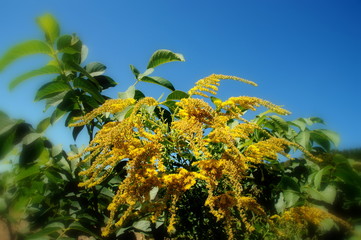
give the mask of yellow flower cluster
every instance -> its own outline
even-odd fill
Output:
[[[351,229],[350,224],[345,221],[326,211],[319,208],[308,206],[302,206],[298,207],[295,207],[288,210],[282,214],[282,216],[277,215],[272,218],[278,220],[282,224],[290,225],[295,225],[298,229],[306,228],[308,224],[312,224],[318,226],[320,225],[323,220],[327,219],[331,219],[335,222],[347,229]]]
[[[205,92],[215,95],[217,94],[219,83],[221,79],[227,79],[239,81],[256,86],[257,86],[257,84],[251,81],[241,78],[233,76],[224,75],[218,74],[213,74],[205,78],[201,79],[196,82],[194,87],[189,90],[188,93],[190,96],[195,95],[197,95],[205,97],[209,97]]]
[[[106,101],[103,105],[95,109],[89,113],[84,116],[79,118],[75,118],[75,120],[81,120],[81,121],[75,124],[71,124],[72,127],[85,125],[86,124],[99,115],[100,115],[104,113],[110,113],[112,114],[117,113],[122,111],[127,107],[135,103],[134,99],[127,98],[129,99],[110,99]]]
[[[241,117],[247,109],[255,110],[257,106],[263,106],[279,114],[288,114],[289,112],[267,101],[250,97],[234,97],[223,102],[219,100],[215,103],[216,108],[211,107],[208,103],[203,100],[194,98],[184,98],[176,103],[177,107],[170,125],[158,117],[151,109],[161,103],[152,98],[144,98],[136,102],[134,99],[125,99],[107,100],[103,105],[84,116],[75,126],[84,125],[97,116],[106,113],[116,114],[126,109],[132,109],[130,114],[122,120],[107,123],[97,133],[84,152],[72,158],[84,156],[83,162],[89,162],[90,166],[79,174],[88,177],[80,185],[86,187],[92,187],[99,184],[112,173],[117,165],[125,163],[126,176],[119,186],[108,208],[110,212],[109,221],[103,232],[104,237],[112,231],[113,226],[121,226],[131,217],[146,211],[154,223],[163,211],[169,211],[168,232],[172,234],[175,230],[177,207],[177,203],[181,196],[199,181],[206,185],[208,195],[205,204],[217,219],[224,222],[228,235],[232,238],[232,222],[238,222],[244,225],[251,232],[253,228],[247,221],[247,212],[257,215],[265,215],[264,211],[252,196],[244,195],[242,184],[247,175],[247,170],[270,159],[277,159],[277,153],[283,154],[285,148],[294,144],[282,139],[270,136],[256,124],[246,121]],[[204,92],[215,94],[218,89],[220,79],[232,79],[255,85],[257,84],[244,79],[230,76],[214,74],[197,82],[195,87],[189,91],[189,95],[196,95],[207,96]],[[263,138],[253,143],[255,130],[265,132]],[[155,188],[159,189],[156,198],[150,198],[150,192]],[[233,216],[236,211],[241,218],[237,219]],[[229,123],[241,120],[235,124]],[[120,213],[121,217],[117,218]]]
[[[232,112],[237,115],[238,114],[243,114],[244,111],[249,109],[255,111],[256,107],[263,106],[269,109],[274,112],[282,115],[286,115],[290,114],[290,112],[268,101],[254,97],[242,96],[238,96],[240,97],[232,97],[225,101],[220,104],[220,106],[224,109]]]

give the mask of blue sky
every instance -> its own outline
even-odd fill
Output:
[[[239,76],[256,82],[260,85],[256,88],[235,82],[224,81],[218,96],[224,98],[243,95],[256,96],[283,106],[293,113],[287,119],[317,116],[323,118],[327,124],[326,128],[338,132],[341,136],[340,149],[361,147],[360,105],[361,75],[361,2],[357,0],[336,1],[332,0],[283,0],[254,0],[192,1],[182,0],[126,1],[64,0],[60,1],[44,0],[30,1],[2,0],[0,19],[0,56],[11,46],[25,40],[42,38],[42,34],[35,23],[35,18],[45,13],[52,13],[60,22],[63,34],[76,33],[89,48],[88,62],[98,61],[104,63],[108,68],[106,74],[114,78],[120,84],[106,93],[112,97],[116,97],[118,92],[125,90],[134,80],[129,69],[129,64],[133,64],[141,70],[145,70],[148,59],[156,49],[168,49],[185,55],[186,62],[179,62],[163,65],[157,68],[153,75],[163,77],[173,82],[177,89],[187,91],[199,79],[214,73]],[[50,112],[43,113],[43,102],[33,103],[35,91],[49,79],[32,79],[10,92],[7,87],[11,79],[24,72],[41,66],[46,63],[46,59],[29,57],[16,62],[0,74],[0,108],[14,118],[23,118],[34,124],[47,116]],[[67,145],[73,143],[70,130],[64,128],[61,121],[46,133],[56,144],[61,143]],[[166,90],[145,83],[138,87],[146,93],[158,98],[162,93],[169,94]]]

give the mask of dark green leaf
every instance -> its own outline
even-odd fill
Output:
[[[145,76],[143,77],[139,80],[145,82],[154,83],[160,85],[169,89],[173,91],[175,90],[175,89],[171,82],[163,78],[159,77],[151,77]]]
[[[144,98],[145,97],[144,93],[139,90],[135,89],[137,90],[135,90],[134,99],[138,100]]]
[[[101,239],[101,237],[97,235],[90,230],[86,228],[78,222],[75,222],[71,223],[68,227],[68,229],[72,229],[77,230],[90,235],[96,238],[97,239]]]
[[[96,76],[94,77],[102,88],[103,90],[109,88],[109,87],[113,87],[117,85],[117,82],[116,82],[111,78],[107,76],[101,75],[100,76]]]
[[[19,44],[9,49],[0,59],[0,72],[6,68],[11,63],[19,58],[29,55],[34,54],[45,54],[52,55],[52,51],[48,44],[42,41],[36,40],[31,40]]]
[[[77,120],[74,120],[74,118],[82,116],[83,114],[81,110],[75,109],[76,110],[72,110],[67,117],[65,121],[65,126],[68,126],[73,123],[77,122]]]
[[[41,138],[37,138],[36,140],[27,145],[23,145],[23,149],[21,153],[19,159],[19,163],[21,167],[26,166],[31,164],[37,159],[38,159],[42,152],[44,148],[44,142]]]
[[[185,92],[177,90],[174,91],[167,96],[166,100],[179,100],[183,98],[188,98],[189,96],[190,95]]]
[[[82,126],[78,126],[73,128],[72,135],[74,140],[76,140],[80,132],[83,130],[84,126],[84,125]]]
[[[87,80],[80,78],[76,78],[73,83],[75,88],[79,88],[93,96],[95,100],[96,100],[100,103],[102,103],[105,101],[101,94],[100,95],[99,91],[95,85],[94,87],[94,84],[88,80]]]
[[[185,60],[182,54],[176,53],[171,52],[173,51],[163,49],[162,50],[158,50],[155,52],[153,54],[150,59],[148,63],[147,69],[152,68],[153,68],[162,64],[174,61],[185,61]]]
[[[47,40],[50,44],[54,43],[55,39],[59,37],[60,31],[59,25],[54,17],[50,14],[46,14],[42,16],[38,18],[37,17],[37,22],[40,27],[44,32]]]
[[[38,101],[42,99],[46,98],[50,96],[54,96],[55,93],[58,93],[66,91],[71,90],[71,87],[67,84],[62,82],[56,81],[52,82],[47,83],[40,88],[37,92],[35,97],[35,101]]]
[[[136,66],[130,65],[131,70],[132,72],[136,78],[137,79],[138,79],[138,75],[140,74],[139,70],[136,68],[134,67]]]
[[[36,77],[41,75],[54,74],[59,74],[60,72],[58,68],[58,67],[52,65],[48,65],[38,69],[34,70],[21,75],[18,77],[12,80],[9,85],[9,89],[11,90],[24,81],[30,78]]]

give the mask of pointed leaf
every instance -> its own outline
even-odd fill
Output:
[[[51,82],[44,85],[40,88],[36,94],[35,99],[35,101],[38,101],[42,99],[49,97],[47,96],[52,96],[56,93],[58,93],[66,91],[71,90],[71,87],[67,84],[63,82],[55,81],[56,82]]]
[[[131,65],[130,66],[131,70],[134,75],[136,78],[137,80],[138,78],[138,74],[139,76],[140,72],[135,66]]]
[[[163,78],[159,77],[152,77],[144,76],[139,80],[145,82],[154,83],[160,85],[169,89],[173,91],[175,90],[175,89],[171,82]]]
[[[85,69],[90,75],[94,77],[97,76],[101,75],[105,72],[106,68],[106,66],[98,62],[94,62],[87,64],[85,68]]]
[[[118,94],[118,98],[122,99],[133,98],[134,98],[135,94],[135,89],[134,85],[132,85],[124,92],[119,92]]]
[[[143,74],[143,76],[147,76],[154,72],[154,68],[148,68]]]
[[[74,141],[76,140],[80,132],[83,130],[84,126],[84,125],[82,126],[78,126],[73,128],[72,134]]]
[[[319,132],[323,134],[336,146],[338,146],[340,142],[340,136],[335,132],[330,130],[324,129],[318,129],[320,130],[315,130],[315,132]]]
[[[42,41],[38,40],[30,40],[16,45],[8,50],[0,59],[0,72],[3,70],[14,61],[22,57],[33,54],[45,54],[52,55],[52,51],[48,44]]]
[[[79,38],[73,35],[62,35],[57,41],[57,49],[59,52],[71,54],[80,53],[82,49],[82,43],[79,39]]]
[[[158,51],[154,52],[150,59],[148,63],[147,69],[152,68],[153,68],[162,64],[174,61],[185,61],[185,60],[182,54],[177,53],[173,53],[172,51],[164,49],[160,50],[156,50]]]
[[[41,133],[45,131],[50,124],[50,117],[43,119],[37,126],[36,131],[39,133]]]
[[[52,114],[50,118],[51,125],[52,124],[53,124],[57,121],[63,116],[65,115],[66,111],[64,111],[58,108],[56,108]]]
[[[99,75],[101,76],[96,76],[94,77],[102,88],[103,89],[105,89],[116,86],[118,83],[113,80],[113,79],[109,77],[104,75]]]
[[[60,31],[59,25],[55,18],[50,14],[46,14],[42,16],[38,18],[37,17],[37,22],[40,27],[44,32],[47,40],[50,44],[53,44],[56,38],[58,38]]]
[[[9,89],[11,90],[24,81],[30,78],[31,78],[42,75],[51,74],[58,74],[60,73],[59,69],[55,66],[51,65],[47,65],[39,69],[34,70],[26,73],[12,80],[9,85]]]
[[[36,133],[32,133],[28,134],[28,135],[24,137],[23,142],[25,145],[29,145],[30,144],[36,140],[40,137],[42,136],[42,134]]]
[[[179,100],[183,98],[188,98],[189,96],[190,95],[185,92],[177,90],[174,91],[167,96],[166,100]]]
[[[296,143],[300,144],[303,147],[308,150],[309,150],[310,146],[310,140],[309,142],[310,136],[310,132],[306,130],[307,131],[303,131],[298,134],[295,138]]]
[[[135,89],[137,90],[135,90],[134,99],[138,100],[145,97],[144,93],[139,90]]]
[[[79,88],[83,90],[93,96],[98,102],[102,103],[105,101],[101,94],[100,95],[99,91],[96,86],[95,86],[88,80],[87,80],[80,78],[76,78],[74,81],[74,86],[75,88]]]

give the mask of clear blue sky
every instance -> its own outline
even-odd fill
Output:
[[[151,54],[158,49],[169,49],[183,54],[187,61],[183,63],[172,63],[158,67],[153,75],[163,77],[173,82],[177,89],[187,91],[195,81],[212,73],[218,73],[243,77],[259,84],[257,88],[234,82],[224,81],[219,96],[223,98],[242,95],[256,96],[283,106],[293,113],[288,119],[317,116],[323,118],[327,124],[326,128],[336,131],[341,135],[341,149],[348,148],[361,147],[361,96],[361,0],[301,0],[240,0],[194,1],[186,0],[122,1],[108,0],[104,1],[88,0],[38,0],[34,1],[2,0],[0,13],[0,56],[4,53],[9,47],[24,40],[41,38],[42,34],[35,24],[35,18],[45,13],[51,13],[60,21],[63,34],[76,33],[91,50],[87,62],[98,61],[103,63],[108,67],[107,74],[115,79],[120,85],[106,93],[112,97],[116,97],[117,92],[123,91],[134,81],[129,69],[129,64],[133,64],[143,71]],[[27,58],[17,62],[0,74],[0,108],[15,118],[24,118],[33,125],[51,113],[42,113],[43,103],[32,103],[35,92],[47,79],[31,79],[10,93],[7,87],[10,80],[19,74],[45,64],[46,59],[37,59]],[[63,123],[59,122],[56,127],[48,131],[49,137],[56,143],[72,143],[70,131],[62,127]],[[163,92],[167,94],[167,90],[151,87],[146,83],[139,87],[147,93],[157,97]]]

